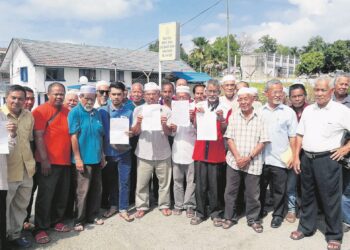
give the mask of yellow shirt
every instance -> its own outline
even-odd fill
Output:
[[[30,111],[23,109],[18,117],[16,117],[10,113],[6,104],[1,107],[1,109],[6,116],[7,116],[8,120],[16,124],[17,126],[17,142],[14,148],[7,157],[8,173],[8,182],[12,182],[23,181],[24,172],[25,168],[29,177],[33,176],[35,172],[35,160],[34,160],[30,145],[30,141],[33,141],[33,133],[34,119]]]

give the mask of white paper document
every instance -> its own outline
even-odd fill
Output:
[[[111,118],[110,121],[110,144],[129,144],[129,138],[128,134],[129,128],[129,119],[127,118]]]
[[[144,131],[158,131],[162,130],[161,121],[161,105],[159,104],[152,104],[150,105],[144,105],[143,107],[142,114],[143,118],[142,120],[141,129]]]
[[[205,111],[207,112],[202,113],[198,112],[196,113],[197,133],[197,140],[202,140],[213,141],[217,140],[217,126],[216,124],[217,116],[215,112]]]
[[[189,101],[183,100],[179,100],[181,101],[172,101],[171,106],[172,104],[172,119],[171,119],[174,124],[178,126],[182,126],[186,127],[190,125],[190,120],[189,113],[190,105]]]
[[[7,121],[0,121],[0,154],[9,154],[8,139],[8,131],[6,127]]]

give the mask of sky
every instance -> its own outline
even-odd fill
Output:
[[[158,23],[178,21],[180,23],[184,23],[202,11],[215,4],[219,0],[57,0],[0,0],[0,47],[7,47],[12,38],[22,38],[38,40],[76,43],[121,48],[136,49],[158,38]],[[256,41],[255,46],[258,46],[257,41],[261,36],[268,34],[277,39],[279,43],[289,46],[304,46],[312,36],[321,35],[328,43],[341,39],[350,39],[350,0],[229,0],[230,23],[230,33],[241,39],[250,39]],[[192,38],[204,35],[209,41],[214,41],[216,37],[226,35],[226,0],[222,0],[208,11],[181,27],[181,42],[188,53],[193,47]]]

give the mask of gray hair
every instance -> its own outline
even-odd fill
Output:
[[[316,86],[316,83],[324,81],[327,82],[329,88],[334,88],[335,84],[335,79],[334,81],[331,77],[327,76],[321,76],[317,78],[316,77],[315,84]]]
[[[216,86],[219,90],[220,86],[220,85],[218,80],[214,79],[212,79],[208,80],[205,84],[205,86],[212,85]]]
[[[341,73],[337,73],[334,79],[334,86],[336,85],[338,80],[340,79],[338,78],[347,78],[347,79],[349,82],[350,84],[350,75],[349,73],[345,73],[343,72]]]
[[[131,91],[133,87],[134,86],[140,86],[142,91],[144,91],[144,87],[143,84],[139,83],[140,82],[136,82],[131,85]]]
[[[272,85],[274,85],[278,84],[283,85],[281,81],[277,79],[272,79],[266,82],[264,91],[267,92]]]

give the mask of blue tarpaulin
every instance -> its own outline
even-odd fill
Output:
[[[205,73],[195,72],[172,72],[176,77],[185,79],[186,80],[189,82],[204,82],[209,80],[212,79],[209,75]]]

